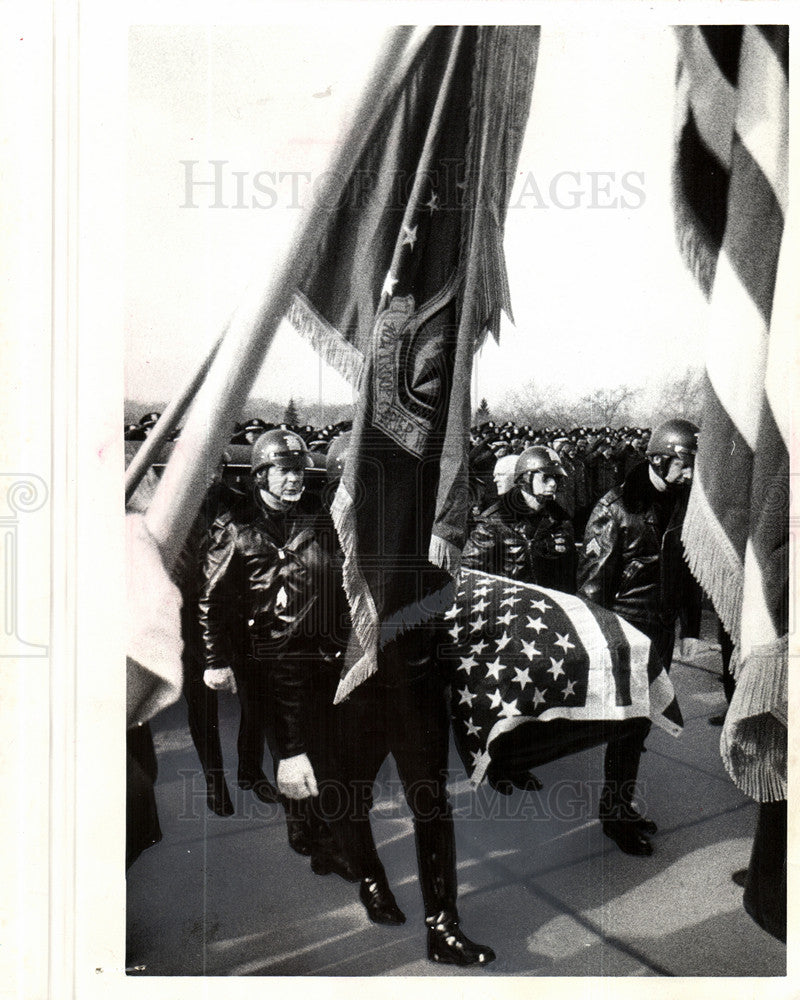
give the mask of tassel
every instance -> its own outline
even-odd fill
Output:
[[[300,292],[296,290],[286,317],[289,322],[302,337],[307,340],[324,361],[333,368],[357,390],[360,385],[364,361],[362,354],[335,329],[316,312],[311,304]]]
[[[721,738],[720,748],[723,761],[733,782],[747,795],[759,802],[779,801],[787,797],[788,730],[782,720],[784,707],[788,697],[788,637],[782,637],[773,643],[755,648],[743,663]]]
[[[740,633],[742,603],[743,569],[741,561],[730,541],[711,510],[702,488],[701,480],[698,476],[693,484],[681,537],[690,570],[711,599],[716,611],[729,635],[736,639]]]

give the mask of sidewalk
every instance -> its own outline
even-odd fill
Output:
[[[426,961],[422,904],[417,881],[412,826],[392,763],[383,766],[373,821],[376,838],[391,883],[409,922],[400,928],[371,925],[357,898],[357,888],[332,875],[322,879],[311,872],[307,860],[288,849],[282,811],[235,787],[238,704],[232,695],[220,698],[223,749],[237,815],[219,819],[205,808],[205,785],[186,725],[185,703],[181,700],[154,722],[160,772],[156,788],[163,841],[143,854],[128,873],[128,969],[139,975],[487,976],[785,976],[786,948],[757,926],[741,907],[742,890],[731,881],[732,872],[747,865],[756,821],[756,805],[737,790],[724,771],[718,748],[720,731],[706,720],[724,709],[717,654],[708,653],[690,665],[675,661],[671,673],[684,717],[684,733],[676,740],[654,727],[640,769],[640,801],[659,826],[652,858],[628,857],[601,833],[595,810],[602,778],[602,747],[557,761],[536,771],[546,787],[540,792],[501,797],[488,788],[473,792],[451,748],[451,796],[455,815],[462,924],[470,938],[493,945],[498,957],[488,970],[442,967]]]

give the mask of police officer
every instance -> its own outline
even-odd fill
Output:
[[[537,444],[525,450],[515,461],[514,486],[483,514],[471,532],[463,553],[463,563],[465,567],[571,593],[575,590],[575,550],[572,524],[566,513],[555,501],[558,480],[566,475],[557,454],[550,448]]]
[[[455,843],[452,815],[446,789],[449,742],[449,717],[445,679],[436,655],[442,623],[438,622],[408,630],[389,643],[379,654],[379,671],[361,684],[326,717],[332,719],[336,738],[335,770],[332,777],[347,794],[331,820],[348,861],[360,881],[359,896],[371,921],[382,924],[403,924],[406,918],[396,901],[376,849],[370,822],[374,781],[385,758],[392,753],[413,816],[420,883],[425,911],[428,958],[435,962],[459,965],[487,964],[496,958],[491,948],[471,941],[461,929],[458,915]],[[328,468],[332,487],[343,472],[347,442],[344,436],[330,447]],[[319,762],[324,770],[317,785],[322,793],[333,756],[328,755]],[[311,785],[307,771],[299,784]],[[279,787],[284,788],[284,775],[278,771]]]
[[[670,419],[655,428],[646,451],[647,461],[633,468],[621,486],[612,489],[596,504],[587,525],[578,571],[579,595],[615,612],[650,638],[666,669],[671,665],[677,616],[686,602],[697,604],[701,595],[685,564],[680,543],[680,535],[697,449],[698,427],[685,419]],[[607,781],[601,797],[601,816],[604,832],[629,854],[652,854],[649,836],[657,831],[654,822],[639,815],[631,803],[643,744],[650,727],[648,720],[630,720],[637,725],[615,747],[609,746],[617,780]]]
[[[680,538],[697,448],[698,426],[686,420],[677,418],[665,421],[654,430],[646,449],[646,461],[633,468],[622,485],[607,492],[594,508],[586,528],[583,551],[578,570],[579,591],[581,595],[619,614],[653,641],[666,669],[671,665],[676,623],[680,611],[690,605],[688,617],[696,624],[700,593],[684,561]]]
[[[290,771],[290,780],[305,781],[302,763],[310,728],[303,719],[308,707],[301,696],[306,687],[305,676],[317,653],[315,630],[309,627],[309,615],[315,604],[314,579],[325,557],[316,529],[318,511],[302,504],[305,471],[312,463],[305,444],[299,434],[283,429],[262,433],[253,446],[251,461],[254,488],[252,500],[218,518],[213,525],[204,561],[204,578],[200,602],[200,622],[208,670],[234,670],[243,716],[238,739],[240,786],[257,787],[266,781],[262,768],[265,735],[278,770]],[[291,797],[286,804],[289,843],[298,853],[311,855],[312,868],[319,874],[337,873],[350,878],[349,870],[334,846],[329,831]]]

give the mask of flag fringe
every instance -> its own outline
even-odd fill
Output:
[[[340,679],[333,701],[334,706],[340,703],[344,700],[361,684],[377,671],[377,661],[366,653],[348,672],[345,676]]]
[[[343,569],[343,584],[350,607],[353,629],[364,653],[361,663],[365,657],[369,658],[369,651],[374,649],[376,645],[378,623],[378,614],[366,581],[355,557],[357,538],[354,504],[343,482],[340,482],[331,507],[331,515],[335,525],[344,556]]]
[[[338,330],[328,323],[316,312],[311,304],[300,292],[295,291],[286,319],[301,336],[309,342],[313,349],[357,391],[360,385],[364,362],[361,352],[345,339]]]
[[[710,598],[718,615],[729,635],[735,639],[739,634],[741,619],[743,591],[743,566],[726,533],[714,515],[702,486],[701,478],[697,476],[692,487],[681,537],[690,570]]]
[[[783,721],[788,694],[788,637],[784,636],[771,643],[754,648],[742,665],[721,738],[720,749],[723,761],[732,780],[747,795],[759,802],[780,801],[787,796],[787,728]]]
[[[443,587],[419,600],[412,603],[392,614],[392,616],[381,624],[380,631],[380,649],[411,629],[430,621],[438,615],[451,608],[455,600],[455,587],[453,581],[448,581]]]

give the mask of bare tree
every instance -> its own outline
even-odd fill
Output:
[[[697,368],[690,368],[683,375],[664,383],[653,407],[652,426],[673,417],[682,417],[699,424],[701,422],[705,380],[704,370]]]
[[[631,403],[636,399],[637,391],[630,386],[624,384],[613,387],[599,389],[581,398],[577,407],[585,413],[585,417],[577,422],[585,423],[595,426],[618,426],[628,421]]]

